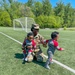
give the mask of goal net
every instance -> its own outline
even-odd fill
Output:
[[[29,17],[24,17],[22,18],[14,19],[13,22],[13,26],[14,30],[26,30],[24,31],[29,32],[31,28],[31,25],[35,23],[34,19]]]

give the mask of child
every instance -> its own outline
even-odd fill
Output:
[[[51,38],[51,39],[45,41],[46,45],[48,42],[48,51],[47,49],[48,58],[45,65],[45,68],[50,69],[49,64],[51,64],[53,55],[54,55],[55,49],[59,50],[60,51],[65,50],[62,48],[60,48],[57,41],[59,37],[59,32],[55,32],[57,31],[53,32],[52,31]]]
[[[27,37],[24,41],[22,47],[24,58],[24,59],[22,60],[27,61],[28,56],[29,57],[36,47],[36,44],[33,39],[34,37],[33,38],[33,33],[31,32],[30,31],[27,35]],[[26,55],[27,53],[27,57]]]

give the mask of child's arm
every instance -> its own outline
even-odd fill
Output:
[[[37,49],[36,43],[33,39],[32,41],[32,48],[34,52],[35,50],[36,49]]]
[[[26,48],[25,47],[24,43],[23,45],[22,43],[22,49]]]
[[[57,46],[57,50],[61,51],[65,49],[63,48],[59,48],[61,47]]]
[[[32,49],[32,45],[30,45],[25,47],[29,48],[27,49]]]
[[[44,40],[43,42],[42,40],[43,47],[47,47],[47,44],[49,40]]]
[[[26,39],[24,39],[24,41],[22,45],[22,50],[26,49],[25,48],[26,43]]]
[[[54,42],[54,46],[55,46],[57,50],[61,51],[65,49],[60,47],[59,46],[57,41],[52,41]]]

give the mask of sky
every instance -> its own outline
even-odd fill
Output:
[[[71,5],[74,9],[75,7],[75,0],[63,0],[61,1],[65,3],[63,4],[71,3]],[[52,7],[55,7],[57,2],[61,0],[50,0],[50,2],[52,5]],[[18,0],[19,2],[23,2],[24,3],[28,1],[29,0]],[[36,1],[40,1],[42,0],[38,0]]]

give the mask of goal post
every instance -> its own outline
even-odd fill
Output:
[[[29,32],[31,27],[31,25],[35,23],[34,19],[29,17],[24,17],[22,18],[14,19],[13,22],[13,26],[14,30],[26,30],[24,31]]]

